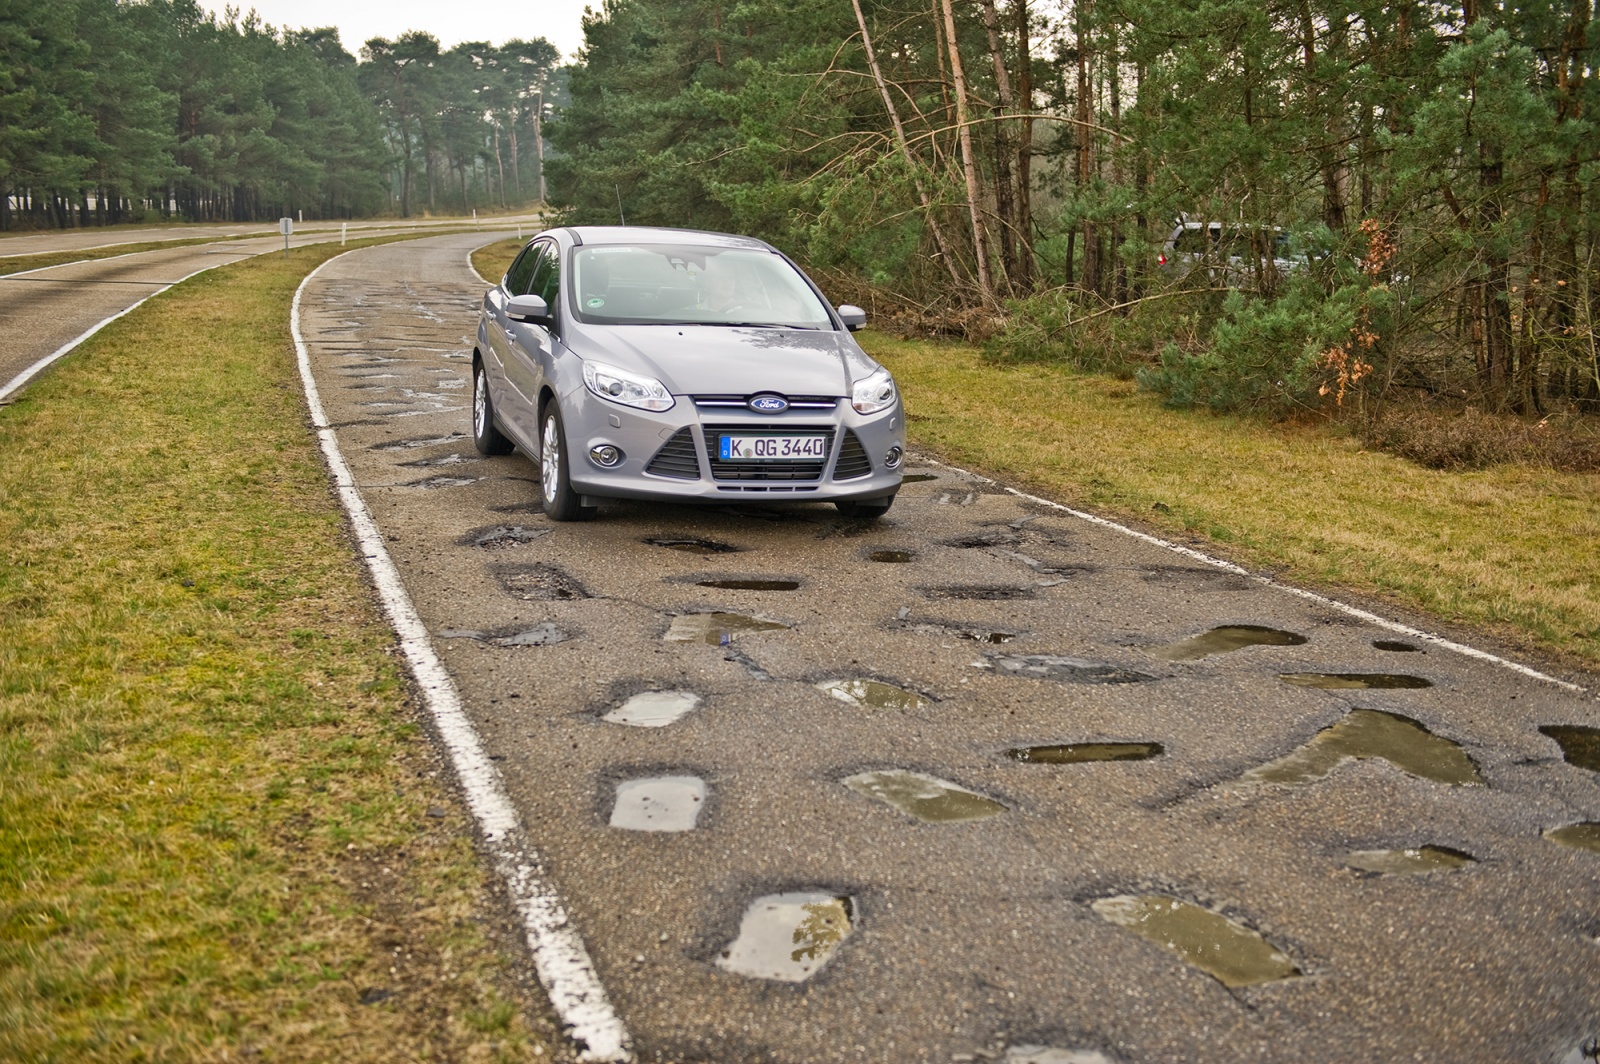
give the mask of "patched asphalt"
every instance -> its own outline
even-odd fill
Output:
[[[986,481],[920,459],[888,517],[865,525],[820,505],[747,510],[613,503],[593,523],[553,524],[540,515],[536,468],[522,455],[481,459],[469,439],[470,356],[483,284],[468,270],[466,252],[483,238],[456,235],[358,251],[329,264],[306,290],[302,323],[320,393],[362,494],[643,1060],[824,1062],[1025,1059],[1023,1047],[1051,1047],[1125,1061],[1559,1061],[1600,1032],[1600,853],[1556,845],[1543,831],[1600,818],[1600,775],[1568,762],[1541,726],[1600,726],[1597,700],[1449,651],[1012,495]],[[1245,779],[1252,770],[1291,754],[1359,708],[1402,717],[1469,756],[1483,782],[1437,783],[1378,756],[1347,760],[1301,786]],[[1177,953],[1100,915],[1151,894],[1198,906],[1265,940],[1297,974],[1231,989]],[[746,975],[732,948],[752,901],[790,894],[842,899],[851,928],[837,943],[795,933],[795,948],[824,958],[800,983]],[[1005,806],[979,819],[924,823],[845,780],[895,770],[932,777]],[[1223,626],[1268,628],[1306,638],[1172,662],[1167,648]],[[688,776],[705,783],[691,830],[644,831],[612,826],[618,797],[668,818]],[[1434,846],[1475,860],[1428,874],[1372,874],[1347,864],[1368,852]],[[1159,743],[1159,757],[1043,764],[1006,756],[1019,747]],[[700,701],[678,720],[648,728],[602,718],[647,691],[693,692]],[[1284,680],[1297,674],[1388,674],[1421,678],[1429,687],[1322,689]],[[717,612],[770,622],[720,643],[667,636],[709,623],[674,619]],[[872,680],[920,696],[860,706],[822,687],[834,680]],[[654,807],[626,783],[680,780]],[[797,583],[793,591],[707,586],[730,581]]]

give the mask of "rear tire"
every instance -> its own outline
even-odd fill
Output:
[[[496,424],[493,404],[489,392],[487,378],[481,360],[475,360],[473,366],[473,390],[472,423],[474,444],[479,453],[488,456],[510,454],[514,447],[513,442],[500,431]]]
[[[580,497],[573,489],[570,482],[569,459],[562,422],[557,403],[553,399],[546,404],[541,417],[540,450],[540,464],[543,512],[553,520],[562,522],[588,520],[596,516],[597,508],[580,504]]]
[[[895,495],[890,495],[882,498],[863,500],[841,500],[834,502],[837,508],[844,517],[865,520],[875,520],[886,514],[894,502]]]

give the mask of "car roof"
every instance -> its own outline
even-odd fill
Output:
[[[623,244],[642,245],[685,244],[770,251],[776,251],[770,245],[756,238],[731,234],[675,228],[632,226],[571,226],[564,229],[571,236],[574,244],[586,246]]]

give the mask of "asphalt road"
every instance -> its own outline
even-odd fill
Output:
[[[481,288],[465,258],[479,238],[454,236],[359,251],[329,264],[307,290],[302,316],[316,380],[361,492],[643,1060],[742,1061],[1564,1061],[1600,1031],[1600,853],[1556,844],[1544,831],[1600,818],[1600,776],[1569,762],[1542,726],[1600,726],[1596,699],[1430,644],[1021,498],[985,481],[921,460],[888,517],[866,526],[819,505],[740,512],[618,502],[592,523],[556,525],[539,516],[535,468],[521,455],[483,460],[468,439],[470,351]],[[779,931],[772,971],[810,969],[800,983],[742,974],[741,921],[754,900],[813,891],[809,922],[795,931],[763,907]],[[928,790],[920,812],[988,817],[928,823],[877,799],[863,773],[912,770],[973,792],[943,804]],[[1305,639],[1185,659],[1168,647],[1221,626],[1260,626]],[[1159,743],[1150,759],[1053,764],[1008,757],[1019,746]],[[692,691],[698,707],[665,727],[636,727],[604,718],[646,691]],[[671,638],[708,611],[747,614],[785,627],[734,635],[724,646]],[[1282,677],[1309,674],[1400,674],[1428,687],[1321,690]],[[818,685],[872,679],[918,696],[900,705],[850,705]],[[700,780],[699,803],[649,806],[629,783],[666,776]],[[1354,756],[1288,764],[1277,782],[1247,776],[1320,736]],[[621,806],[668,821],[693,808],[694,830],[671,833],[611,826]],[[1357,865],[1432,858],[1458,866],[1420,874],[1364,872]],[[1255,951],[1256,970],[1222,980],[1204,970]],[[794,591],[707,587],[726,579],[793,582]],[[691,554],[681,540],[710,540],[728,550]],[[1198,910],[1194,928],[1163,925]]]
[[[142,228],[121,227],[39,231],[0,235],[0,257],[27,255],[69,250],[85,250],[137,243],[210,237],[218,239],[242,236],[278,236],[277,223],[240,223],[190,224]],[[454,217],[434,219],[386,219],[345,222],[350,232],[365,232],[376,229],[390,230],[399,228],[421,231],[440,228],[458,228],[469,222]],[[339,221],[313,220],[295,224],[298,233],[338,234],[341,226]],[[533,224],[534,216],[484,219],[483,225],[504,228],[518,223]]]

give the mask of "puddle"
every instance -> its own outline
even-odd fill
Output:
[[[1484,784],[1475,764],[1457,743],[1434,735],[1418,722],[1401,715],[1366,709],[1354,709],[1343,719],[1319,732],[1309,743],[1285,757],[1253,769],[1242,777],[1246,781],[1299,785],[1322,779],[1346,760],[1381,758],[1410,775],[1454,786]]]
[[[786,630],[791,626],[779,622],[769,621],[746,615],[723,612],[708,612],[674,616],[664,638],[668,642],[698,642],[716,646],[727,644],[740,635],[755,632]]]
[[[499,525],[469,535],[464,542],[480,548],[495,548],[527,543],[547,535],[552,531],[548,528],[507,525]]]
[[[554,645],[565,641],[569,638],[568,634],[547,621],[533,628],[510,635],[489,640],[492,645],[500,647],[521,647]]]
[[[554,566],[542,564],[527,567],[503,570],[495,574],[504,589],[516,598],[526,601],[567,601],[590,598],[589,593],[577,580]]]
[[[1225,917],[1188,902],[1164,895],[1125,895],[1097,899],[1090,906],[1100,917],[1171,951],[1190,964],[1213,976],[1228,988],[1239,988],[1301,975],[1291,960],[1257,933]]]
[[[1001,1064],[1115,1064],[1114,1060],[1099,1050],[1085,1049],[1065,1049],[1035,1045],[1007,1046]]]
[[[1382,850],[1352,851],[1344,856],[1343,863],[1358,870],[1386,875],[1421,874],[1438,871],[1450,871],[1475,863],[1476,859],[1469,854],[1446,847],[1429,845],[1417,848]]]
[[[817,688],[840,700],[860,707],[914,710],[929,704],[929,700],[917,694],[883,682],[864,678],[833,680],[817,684]]]
[[[800,588],[800,582],[795,580],[766,579],[717,578],[698,581],[697,586],[720,589],[758,591],[792,591]]]
[[[1231,625],[1214,628],[1209,631],[1175,643],[1150,648],[1150,653],[1159,659],[1173,662],[1198,660],[1211,655],[1225,653],[1251,646],[1293,646],[1307,644],[1308,637],[1293,632],[1255,625]]]
[[[1600,773],[1600,729],[1574,725],[1549,725],[1540,727],[1540,732],[1556,741],[1560,747],[1567,762],[1575,766]]]
[[[602,716],[602,720],[611,723],[640,727],[663,727],[675,722],[695,709],[701,701],[700,695],[687,691],[669,690],[665,691],[649,691],[634,695]]]
[[[880,801],[915,819],[934,824],[956,823],[987,818],[1005,812],[1008,808],[1003,804],[934,776],[907,770],[884,770],[857,774],[844,779],[843,784],[857,793]]]
[[[1162,756],[1165,748],[1158,742],[1097,742],[1047,745],[1013,748],[1005,751],[1005,756],[1013,761],[1042,764],[1069,764],[1144,760]]]
[[[1420,647],[1404,641],[1381,639],[1373,641],[1371,645],[1378,650],[1388,652],[1404,653],[1419,652]]]
[[[375,445],[372,449],[380,451],[388,451],[416,449],[452,443],[467,439],[466,435],[462,433],[453,433],[442,436],[415,438],[401,440]]]
[[[611,827],[637,831],[662,832],[683,832],[693,830],[705,802],[707,789],[704,779],[688,775],[641,778],[617,784],[615,802],[609,823]]]
[[[693,538],[680,538],[662,537],[643,540],[646,544],[703,556],[738,552],[740,548],[727,544],[705,539]]]
[[[794,892],[762,896],[751,903],[743,916],[737,937],[722,951],[715,964],[723,970],[750,977],[796,983],[805,981],[824,965],[853,930],[854,904],[849,896],[810,892]]]
[[[1331,690],[1380,689],[1422,689],[1434,686],[1432,682],[1422,677],[1402,674],[1372,673],[1289,673],[1280,675],[1281,680],[1295,686]]]
[[[448,476],[434,476],[410,483],[404,486],[425,489],[438,489],[469,486],[484,478],[472,477]]]
[[[939,479],[937,475],[929,474],[909,474],[902,477],[902,484],[922,483],[932,481]]]
[[[991,659],[994,668],[1000,673],[1086,684],[1114,684],[1151,681],[1154,677],[1108,664],[1059,655],[1017,655],[995,657]]]
[[[1600,853],[1600,822],[1580,822],[1548,830],[1544,834],[1545,838],[1557,844],[1568,848]]]
[[[875,549],[868,554],[869,560],[873,562],[897,564],[913,562],[917,556],[915,551],[904,549]]]
[[[1036,592],[1034,587],[994,586],[948,586],[944,587],[930,587],[915,589],[929,599],[952,599],[990,601],[995,600],[1016,600],[1033,598]]]

